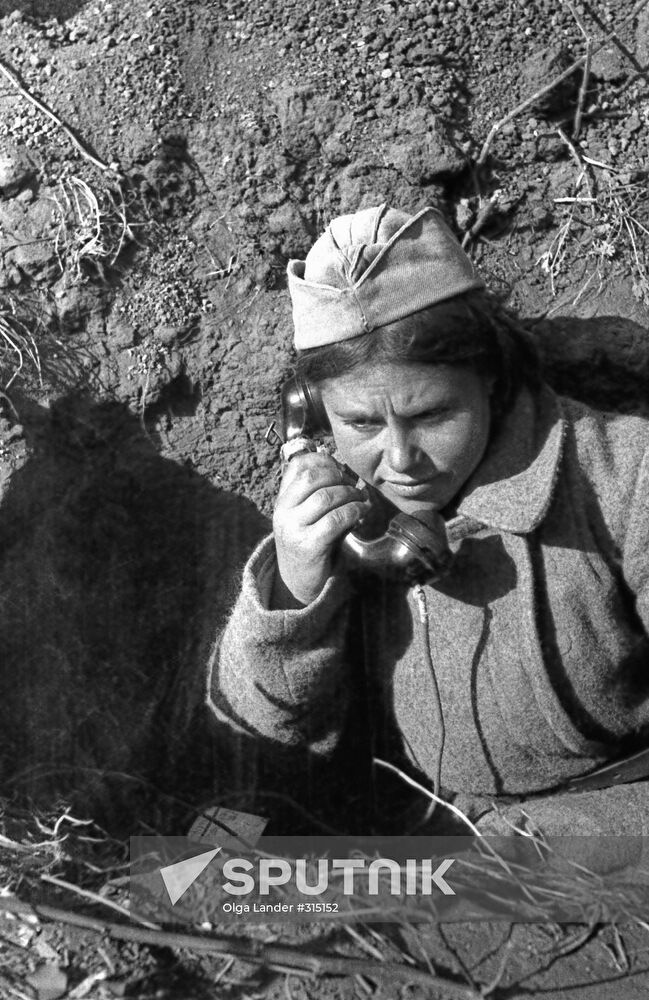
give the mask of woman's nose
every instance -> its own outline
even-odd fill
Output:
[[[387,439],[385,451],[385,456],[390,469],[398,473],[406,473],[421,461],[421,452],[416,438],[411,429],[403,425],[396,424],[387,428]]]

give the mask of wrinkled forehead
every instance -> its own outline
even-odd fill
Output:
[[[363,365],[347,373],[324,380],[319,387],[322,400],[327,410],[340,415],[372,410],[406,414],[453,403],[462,403],[483,394],[485,384],[483,378],[464,366],[411,363],[407,364],[385,362],[375,365]]]

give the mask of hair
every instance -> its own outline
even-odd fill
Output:
[[[540,382],[538,353],[533,338],[516,317],[506,310],[501,299],[493,291],[471,291],[427,307],[355,338],[298,352],[295,369],[298,376],[314,385],[349,373],[360,367],[385,363],[401,364],[416,363],[435,365],[447,364],[467,367],[481,376],[494,378],[492,397],[492,419],[495,423],[509,410],[523,385],[534,387]]]

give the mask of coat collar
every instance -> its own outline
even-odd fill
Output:
[[[557,396],[548,386],[534,392],[523,388],[487,449],[484,458],[464,488],[457,510],[458,515],[476,520],[489,527],[514,533],[529,533],[539,525],[549,508],[559,468],[563,445],[565,423]]]

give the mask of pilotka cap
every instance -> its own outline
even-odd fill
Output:
[[[482,289],[485,285],[438,210],[428,206],[412,216],[383,204],[333,219],[303,260],[291,260],[288,265],[288,284],[292,302],[296,349],[304,350],[353,338],[400,319],[428,306],[471,290]]]

